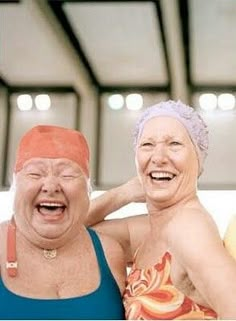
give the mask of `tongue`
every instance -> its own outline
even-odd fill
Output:
[[[50,208],[45,207],[41,207],[40,206],[39,211],[42,215],[59,215],[63,213],[64,209],[63,207],[54,207],[50,209]]]

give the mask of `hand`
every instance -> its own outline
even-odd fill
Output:
[[[146,202],[146,199],[143,187],[138,176],[134,177],[125,183],[123,186],[124,191],[122,191],[128,194],[126,195],[129,195],[130,202],[142,202],[142,203]]]

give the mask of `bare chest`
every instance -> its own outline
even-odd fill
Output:
[[[53,258],[45,258],[42,253],[33,254],[29,252],[21,253],[18,258],[18,272],[17,277],[13,278],[7,276],[6,271],[2,269],[1,276],[4,283],[9,290],[20,295],[33,298],[65,298],[81,296],[92,292],[98,288],[100,283],[100,273],[96,258],[92,251],[88,251],[82,255],[75,252],[68,255],[64,255]]]

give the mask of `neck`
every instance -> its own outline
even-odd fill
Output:
[[[185,208],[192,208],[200,205],[197,195],[195,194],[197,193],[191,193],[181,199],[177,202],[170,202],[169,200],[164,202],[155,202],[155,203],[150,200],[147,199],[147,207],[149,215],[150,224],[151,228],[157,229],[156,228],[160,229],[163,225],[168,224],[168,223],[172,218],[174,216],[182,209]]]
[[[22,243],[23,246],[27,246],[31,248],[33,250],[40,250],[41,251],[46,249],[47,250],[52,250],[57,249],[58,253],[60,252],[61,253],[68,249],[72,248],[74,244],[78,244],[78,242],[80,243],[82,239],[86,237],[87,234],[86,229],[84,226],[80,226],[82,227],[78,228],[76,233],[65,239],[60,237],[60,238],[51,239],[39,236],[36,237],[38,238],[31,239],[26,235],[24,235],[17,227],[17,241],[21,243]]]
[[[57,249],[65,247],[70,244],[75,240],[82,238],[86,235],[86,230],[85,226],[79,223],[69,228],[62,234],[55,237],[49,237],[39,234],[33,227],[26,222],[18,222],[18,218],[16,215],[15,219],[17,234],[17,240],[24,242],[25,247],[28,243],[32,248],[47,249]]]

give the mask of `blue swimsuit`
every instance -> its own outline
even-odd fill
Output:
[[[102,319],[119,320],[124,319],[124,312],[121,295],[117,284],[111,272],[106,260],[101,243],[96,233],[92,230],[88,229],[96,253],[98,264],[100,269],[101,281],[99,287],[93,292],[80,297],[63,299],[35,299],[23,297],[15,294],[7,289],[0,278],[0,319],[19,319],[23,320],[36,319],[36,320],[43,319],[53,320],[68,319],[91,319]]]

